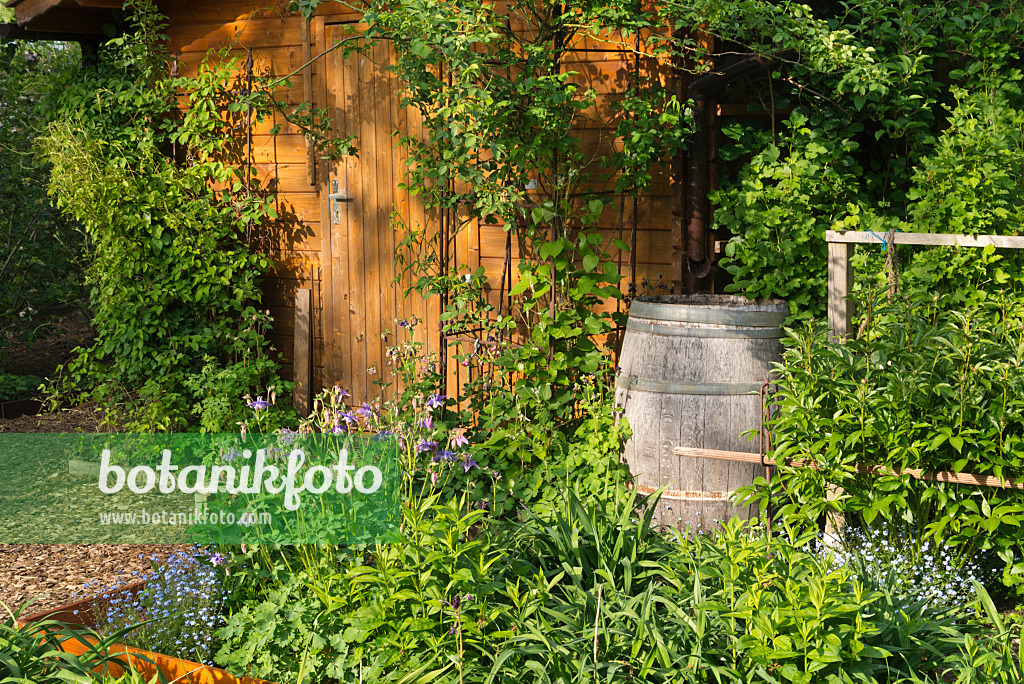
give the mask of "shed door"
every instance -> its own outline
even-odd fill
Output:
[[[329,268],[324,268],[324,328],[327,380],[350,390],[354,402],[377,398],[381,393],[375,381],[391,382],[384,351],[396,342],[397,321],[414,317],[426,318],[422,301],[408,301],[403,297],[404,285],[395,285],[395,250],[402,237],[392,228],[392,214],[397,212],[407,225],[415,225],[419,217],[410,214],[409,194],[398,189],[406,169],[395,132],[406,128],[405,113],[399,109],[397,79],[386,69],[393,59],[390,42],[383,41],[366,54],[351,54],[345,59],[340,48],[327,55],[325,69],[327,103],[332,112],[332,130],[339,136],[354,135],[358,155],[330,164],[320,192],[336,196],[325,203],[330,240]],[[355,24],[325,26],[325,43],[329,46],[354,34]]]

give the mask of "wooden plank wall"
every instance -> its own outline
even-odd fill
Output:
[[[274,192],[280,219],[257,233],[255,243],[274,258],[278,265],[264,284],[264,304],[275,320],[270,339],[283,358],[282,377],[292,378],[295,301],[297,289],[312,289],[313,342],[313,381],[316,389],[331,382],[326,375],[324,346],[323,299],[320,258],[324,232],[321,223],[321,199],[318,187],[310,182],[308,147],[303,136],[278,114],[253,127],[253,156],[257,172]],[[264,0],[235,0],[201,3],[184,0],[160,0],[158,6],[168,18],[168,48],[179,59],[179,74],[194,74],[210,49],[231,48],[231,56],[244,63],[247,48],[252,48],[256,74],[283,78],[304,65],[302,17],[286,10],[288,2],[282,0],[271,6]],[[292,106],[310,99],[301,72],[290,78],[290,87],[280,86],[274,96]],[[318,60],[311,66],[311,83],[321,76],[324,60]],[[269,135],[275,125],[283,126],[276,136]],[[318,46],[310,45],[316,55]],[[357,19],[343,15],[339,19]]]
[[[257,169],[275,193],[281,219],[258,233],[258,242],[279,264],[265,284],[265,303],[276,321],[270,338],[284,358],[283,377],[292,377],[295,293],[300,288],[312,289],[313,373],[314,390],[337,382],[357,389],[352,399],[359,402],[372,394],[366,371],[378,358],[384,368],[383,345],[369,346],[340,314],[349,303],[331,300],[330,278],[343,278],[351,263],[343,264],[329,246],[330,226],[321,224],[329,208],[323,189],[328,169],[321,163],[311,183],[307,143],[297,131],[278,116],[254,128],[254,157]],[[186,0],[160,0],[159,7],[169,18],[169,48],[178,57],[180,74],[194,73],[209,49],[228,47],[243,62],[246,48],[253,48],[256,72],[281,78],[304,65],[302,18],[286,11],[287,0],[268,8],[265,0],[231,0],[201,4]],[[667,167],[655,169],[651,190],[637,201],[612,194],[599,223],[607,249],[626,277],[623,290],[632,277],[643,295],[643,281],[671,283],[672,237],[672,201]],[[572,134],[580,137],[584,152],[596,159],[622,144],[615,136],[618,115],[611,106],[634,80],[667,79],[667,68],[648,59],[637,62],[615,34],[579,40],[570,45],[561,68],[575,73],[570,81],[596,90],[597,103],[580,117]],[[490,303],[497,304],[506,239],[504,226],[472,225],[454,240],[452,261],[472,269],[483,265],[488,277]],[[398,316],[418,315],[426,319],[416,335],[432,351],[438,351],[437,319],[439,303],[402,302],[400,288],[378,300],[382,293],[361,293],[351,287],[351,295],[363,297],[385,324],[381,302]],[[328,83],[329,60],[319,59],[311,66],[311,94],[307,94],[303,76],[298,73],[276,95],[291,106],[311,98],[316,106],[337,108],[337,88]],[[361,18],[334,2],[321,5],[310,29],[310,53],[316,55],[324,50],[331,23],[357,21]],[[395,189],[388,195],[410,226],[437,228],[437,217],[427,216],[406,194]],[[614,236],[629,242],[636,226],[636,273],[631,274],[629,254],[619,254],[610,243]],[[588,190],[613,190],[615,181],[595,161]],[[449,393],[465,380],[455,362],[449,364]],[[399,123],[415,134],[418,124],[416,113],[401,113]],[[394,244],[386,216],[379,216],[376,229],[389,231],[380,248]],[[397,155],[390,164],[393,184],[402,166]],[[269,135],[274,124],[284,124],[278,136]],[[519,245],[513,240],[513,260],[518,259]],[[377,131],[382,140],[392,132]],[[513,261],[513,278],[519,272]]]

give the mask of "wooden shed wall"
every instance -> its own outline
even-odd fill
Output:
[[[277,120],[262,123],[254,129],[254,160],[261,175],[271,181],[282,219],[260,232],[259,241],[279,264],[265,284],[265,301],[275,321],[271,339],[283,356],[285,378],[292,375],[295,290],[302,287],[313,290],[313,389],[336,384],[355,389],[353,399],[361,400],[373,394],[365,368],[383,355],[382,343],[358,336],[333,318],[340,316],[341,302],[331,303],[328,278],[341,277],[325,262],[330,227],[326,195],[329,170],[322,162],[312,173],[305,139],[288,123]],[[228,46],[244,61],[246,47],[253,49],[256,72],[281,77],[299,69],[305,62],[301,15],[287,12],[285,0],[268,9],[264,0],[231,0],[201,4],[188,0],[160,0],[159,7],[168,17],[169,49],[178,58],[180,74],[194,73],[208,50]],[[610,252],[628,281],[634,280],[642,291],[642,281],[670,283],[673,251],[672,213],[681,203],[673,200],[668,169],[657,169],[650,191],[636,200],[612,194],[599,224]],[[622,145],[615,135],[616,117],[611,106],[635,80],[666,79],[666,68],[650,61],[636,61],[613,34],[603,40],[585,39],[572,44],[563,61],[563,70],[577,72],[572,80],[597,92],[597,103],[581,117],[572,134],[581,137],[584,152],[596,157]],[[474,226],[460,235],[453,258],[473,268],[483,265],[489,278],[491,302],[496,304],[506,242],[504,226]],[[387,294],[362,292],[360,297],[380,297],[382,320],[390,311],[397,317],[417,315],[427,320],[416,333],[429,351],[438,351],[437,302],[403,301],[400,287]],[[317,107],[343,108],[326,75],[330,63],[323,59],[313,62],[307,87],[301,74],[293,75],[290,88],[279,90],[278,97],[293,105],[310,98]],[[361,18],[336,3],[321,4],[309,30],[309,53],[315,56],[325,50],[332,23],[357,22]],[[409,225],[434,223],[406,192],[389,195]],[[378,184],[399,184],[403,167],[398,149],[375,173]],[[636,229],[635,273],[630,273],[631,258],[609,246],[614,236],[629,242]],[[595,162],[593,190],[612,190],[615,182]],[[403,112],[395,119],[409,131],[416,132],[416,112]],[[380,233],[392,231],[385,212],[370,228]],[[453,363],[450,387],[457,386],[459,368]],[[375,145],[381,146],[391,131],[379,131]],[[284,123],[277,136],[269,135],[272,125]],[[382,248],[397,242],[393,235],[380,244]],[[518,245],[513,241],[512,258],[518,258]],[[365,355],[356,352],[363,345]]]

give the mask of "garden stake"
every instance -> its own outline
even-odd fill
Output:
[[[247,197],[251,197],[251,184],[253,151],[252,122],[253,115],[251,98],[253,87],[253,52],[251,46],[247,51],[247,59],[245,64],[246,74],[246,88],[245,93],[247,100],[246,129],[246,165],[245,186]],[[251,246],[253,223],[251,219],[246,225],[246,244]]]
[[[770,448],[770,435],[767,426],[769,408],[768,401],[768,392],[771,380],[769,376],[760,389],[761,409],[761,418],[759,431],[760,443],[759,451],[761,464],[764,468],[767,487],[766,526],[768,536],[771,537],[771,521],[772,517],[771,494],[771,467],[766,461],[766,455]]]

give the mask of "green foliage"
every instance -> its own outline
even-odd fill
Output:
[[[777,461],[808,460],[816,467],[782,467],[771,488],[781,517],[814,519],[833,514],[872,524],[901,520],[917,530],[910,536],[918,548],[928,540],[937,545],[948,545],[960,564],[980,550],[998,554],[1005,566],[1003,581],[1019,587],[1024,576],[1018,530],[1024,519],[1024,505],[1018,492],[997,488],[953,485],[896,474],[905,469],[963,472],[1017,482],[1024,474],[1024,375],[1021,364],[1024,351],[1024,325],[1012,300],[962,312],[944,312],[932,300],[916,308],[901,307],[877,312],[870,333],[842,344],[828,343],[826,331],[819,325],[794,334],[778,379],[778,414],[771,422],[774,456]],[[863,473],[859,468],[881,467],[877,472]],[[766,486],[760,478],[754,489]]]
[[[286,555],[269,562],[252,552],[245,577],[279,575],[294,597],[288,599],[276,588],[265,602],[251,601],[234,614],[221,634],[226,639],[219,661],[259,675],[296,680],[301,662],[316,662],[315,677],[347,681],[401,681],[405,676],[443,681],[510,681],[525,676],[540,681],[545,671],[582,682],[596,675],[603,681],[631,670],[649,674],[653,681],[664,681],[672,657],[665,651],[670,619],[664,610],[670,588],[680,588],[668,560],[674,545],[651,529],[649,516],[638,520],[633,513],[634,497],[620,496],[584,504],[570,493],[550,517],[534,518],[521,528],[494,527],[481,509],[465,512],[459,501],[442,505],[431,499],[406,510],[408,517],[401,542],[364,550],[342,549],[327,553],[310,549],[317,556],[292,575],[285,571]],[[301,575],[307,587],[292,583]],[[302,646],[292,642],[306,634]]]
[[[0,272],[0,327],[9,341],[15,335],[30,338],[40,322],[38,314],[47,315],[47,308],[77,303],[82,297],[82,269],[79,260],[83,247],[83,237],[73,224],[51,206],[46,197],[47,167],[33,155],[33,140],[45,127],[47,107],[54,88],[79,57],[77,45],[4,40],[0,45],[0,119],[4,122],[0,130]]]
[[[959,653],[950,658],[951,670],[956,676],[957,684],[978,684],[991,682],[998,684],[1019,684],[1024,681],[1022,666],[1024,652],[1019,629],[1015,638],[1013,626],[1000,614],[984,587],[977,585],[979,611],[993,627],[993,632],[976,637],[968,634],[958,641]]]
[[[1021,99],[1017,64],[1024,13],[1018,3],[998,1],[980,6],[967,0],[943,3],[870,1],[837,5],[813,13],[793,5],[756,2],[708,3],[720,10],[711,14],[710,30],[754,53],[776,57],[763,107],[795,107],[780,136],[736,125],[725,132],[737,142],[723,151],[723,158],[743,164],[735,178],[714,194],[716,225],[733,234],[725,266],[734,277],[730,290],[753,296],[789,297],[795,320],[822,316],[825,304],[824,230],[873,230],[881,241],[891,227],[904,232],[1015,233],[1020,229],[1020,182],[1024,174]],[[906,284],[924,290],[945,287],[956,267],[934,271],[910,268]],[[881,271],[881,259],[873,256],[865,270],[872,275]],[[944,259],[943,254],[923,257],[926,261]],[[1015,263],[1009,274],[1020,277]]]
[[[135,9],[136,31],[106,45],[96,67],[84,68],[69,81],[60,98],[58,113],[39,145],[53,168],[49,189],[58,207],[80,221],[93,245],[87,276],[98,340],[71,364],[72,389],[84,390],[113,408],[120,403],[134,426],[142,430],[183,428],[193,418],[207,431],[229,430],[239,418],[239,400],[248,389],[265,385],[277,372],[264,335],[270,320],[259,306],[258,278],[269,266],[268,258],[251,252],[245,239],[254,224],[277,217],[270,199],[242,189],[254,187],[254,179],[246,178],[232,136],[233,118],[226,111],[232,100],[231,61],[204,64],[195,78],[166,77],[165,54],[158,48],[159,14],[143,4]],[[185,93],[186,106],[179,111],[175,93]]]
[[[827,554],[817,553],[810,547],[818,535],[816,530],[799,532],[799,528],[787,528],[776,538],[747,528],[734,518],[716,537],[698,537],[686,544],[692,552],[683,558],[693,573],[699,576],[705,598],[697,607],[715,616],[728,646],[715,652],[723,666],[718,681],[837,682],[887,682],[918,673],[930,673],[956,648],[941,639],[958,634],[952,626],[959,615],[957,610],[935,610],[920,601],[907,605],[889,577],[880,589],[870,588],[847,567],[835,567]]]
[[[1024,216],[1024,115],[1019,70],[998,74],[972,74],[970,89],[955,87],[950,89],[957,105],[948,107],[948,125],[927,157],[923,158],[915,172],[908,198],[911,202],[911,223],[923,232],[948,232],[972,234],[1003,234],[1019,232]]]
[[[857,131],[844,122],[819,115],[812,118],[795,111],[786,123],[786,132],[777,146],[767,133],[747,130],[738,125],[725,129],[726,134],[737,139],[737,144],[726,153],[727,157],[754,154],[732,187],[711,194],[712,201],[720,204],[715,213],[716,224],[737,235],[726,244],[726,258],[720,263],[734,278],[725,291],[743,293],[750,297],[783,298],[789,303],[792,321],[821,316],[824,311],[824,295],[827,285],[827,248],[824,239],[826,230],[833,228],[835,217],[861,201],[860,179],[864,171],[852,156],[860,145],[849,137]]]
[[[466,512],[460,501],[441,506],[435,499],[409,509],[401,541],[363,549],[253,549],[233,557],[230,578],[245,590],[221,635],[226,639],[218,661],[252,675],[291,681],[586,682],[917,682],[959,665],[965,641],[976,638],[984,643],[977,651],[990,659],[995,651],[979,627],[963,627],[967,608],[939,609],[908,598],[890,575],[872,582],[835,563],[828,554],[811,549],[817,533],[786,529],[776,537],[734,520],[713,535],[672,539],[650,527],[653,508],[638,513],[636,494],[612,489],[583,501],[570,491],[553,510],[515,526],[491,519],[481,510]]]
[[[128,669],[128,664],[122,659],[108,653],[110,647],[134,627],[128,627],[103,637],[91,630],[73,628],[53,619],[19,625],[28,603],[12,611],[6,604],[0,603],[7,615],[0,625],[0,681],[30,684],[65,684],[72,682],[102,681],[106,665],[115,665]],[[74,655],[62,649],[60,644],[71,639],[83,647],[82,655]]]
[[[34,376],[28,376],[16,375],[0,371],[0,402],[27,398],[35,392],[42,383],[42,379]]]

